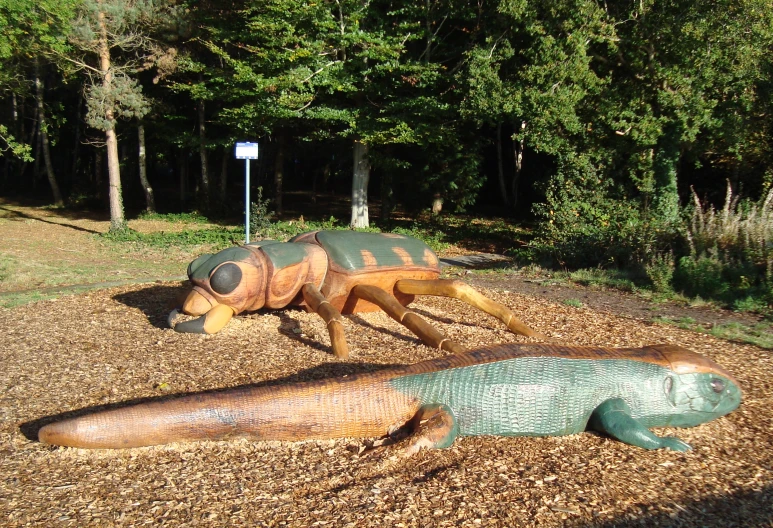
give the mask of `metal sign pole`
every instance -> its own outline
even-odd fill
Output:
[[[235,158],[245,160],[245,242],[247,245],[250,241],[250,211],[251,207],[250,198],[250,159],[258,159],[258,152],[259,148],[257,143],[243,142],[235,144]]]
[[[250,228],[250,210],[251,206],[250,199],[250,158],[245,159],[245,242],[247,245],[250,241]]]

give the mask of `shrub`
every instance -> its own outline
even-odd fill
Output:
[[[674,282],[678,289],[689,295],[718,300],[737,307],[755,307],[756,311],[762,311],[759,307],[769,305],[773,297],[770,290],[773,285],[773,209],[773,187],[760,202],[745,201],[734,195],[728,183],[724,206],[718,211],[712,205],[704,206],[693,190],[693,207],[685,227],[685,236],[689,249],[689,255],[681,258],[674,276]]]
[[[700,257],[687,256],[680,258],[678,269],[675,271],[673,281],[676,288],[689,296],[718,299],[724,296],[729,289],[729,283],[723,278],[725,266],[715,257],[705,255]]]
[[[742,201],[738,197],[733,195],[732,189],[728,181],[725,202],[721,211],[717,211],[712,205],[705,208],[693,190],[693,208],[686,235],[691,255],[698,256],[715,252],[718,258],[724,262],[736,261],[762,267],[767,277],[771,277],[771,260],[770,249],[773,242],[773,186],[768,192],[764,199],[757,203],[746,200]]]
[[[556,175],[547,190],[547,203],[536,207],[536,212],[543,218],[537,238],[533,244],[543,260],[547,257],[568,268],[577,268],[602,266],[640,268],[649,263],[653,255],[669,251],[677,237],[677,226],[669,224],[647,213],[641,206],[638,200],[631,199],[622,191],[592,172],[571,177]]]
[[[274,216],[274,212],[269,209],[270,199],[263,200],[262,187],[258,186],[257,191],[256,200],[251,204],[250,213],[250,232],[257,238],[268,238],[268,234],[272,228],[272,223],[271,221]]]
[[[644,267],[647,276],[650,281],[655,292],[662,293],[668,293],[673,292],[673,288],[672,283],[675,270],[675,266],[674,257],[671,251],[666,253],[657,253]]]

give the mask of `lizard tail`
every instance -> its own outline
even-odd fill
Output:
[[[298,440],[382,436],[397,424],[408,422],[418,409],[416,403],[369,376],[352,376],[348,381],[326,380],[278,386],[240,388],[217,392],[195,394],[125,406],[63,420],[46,425],[39,430],[38,439],[46,444],[95,449],[115,449],[205,440],[220,440],[242,437],[264,440]]]

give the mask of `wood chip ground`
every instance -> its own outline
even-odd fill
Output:
[[[752,346],[735,344],[663,325],[651,324],[494,289],[483,291],[513,309],[531,326],[568,344],[616,346],[674,343],[705,354],[732,370],[744,388],[744,402],[738,412],[694,429],[657,431],[677,435],[694,446],[692,452],[646,451],[589,433],[559,438],[461,438],[446,450],[426,451],[407,461],[391,461],[388,447],[361,455],[366,438],[292,443],[246,441],[189,443],[139,449],[94,451],[46,446],[35,441],[36,429],[53,416],[72,410],[141,398],[251,384],[271,384],[326,377],[415,362],[439,355],[381,312],[347,317],[346,328],[353,358],[343,363],[332,357],[324,324],[316,315],[293,310],[236,317],[220,334],[209,336],[178,334],[166,327],[165,318],[180,292],[180,283],[155,283],[102,290],[0,310],[0,415],[0,525],[7,526],[361,526],[603,526],[773,526],[773,449],[771,445],[773,364],[770,352]],[[454,300],[423,298],[412,306],[446,334],[468,347],[528,339],[508,334],[499,322]]]

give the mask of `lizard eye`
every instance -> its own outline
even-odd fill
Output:
[[[725,389],[725,382],[722,380],[718,378],[714,378],[711,382],[711,386],[712,390],[716,393],[722,393]]]
[[[233,292],[240,283],[242,278],[242,272],[238,265],[231,263],[225,263],[215,269],[210,278],[210,285],[216,293],[223,295]]]
[[[671,377],[667,377],[664,382],[664,391],[666,395],[670,394],[673,388],[673,380]]]

